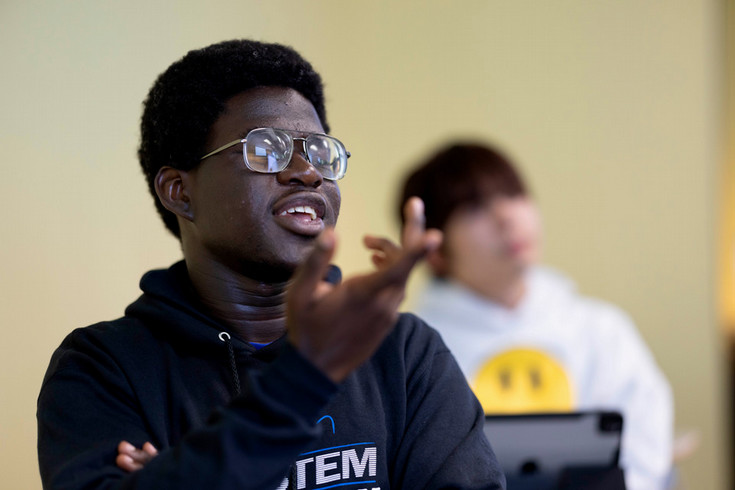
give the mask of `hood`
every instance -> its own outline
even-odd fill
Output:
[[[525,322],[527,318],[540,314],[546,316],[566,310],[569,302],[573,300],[576,288],[572,281],[550,268],[537,266],[529,270],[526,294],[515,308],[509,308],[493,302],[455,281],[443,279],[432,279],[423,291],[417,306],[417,313],[430,324],[458,324],[471,325],[479,331],[490,329],[509,329]]]
[[[528,293],[520,305],[521,310],[527,310],[533,313],[544,312],[547,314],[558,309],[567,309],[570,301],[573,301],[577,293],[576,283],[569,278],[558,271],[552,268],[544,266],[536,266],[530,272],[528,282]]]
[[[189,278],[185,262],[180,260],[169,268],[149,271],[141,278],[140,287],[143,292],[139,299],[127,307],[125,315],[139,319],[156,335],[164,338],[167,342],[187,348],[195,346],[200,355],[210,351],[214,355],[221,355],[223,344],[219,337],[220,332],[228,332],[232,338],[233,348],[238,351],[255,351],[252,347],[231,334],[230,330],[208,314],[198,298]]]
[[[128,306],[125,312],[126,316],[140,319],[155,335],[164,337],[167,342],[190,347],[195,346],[200,355],[211,350],[214,355],[220,355],[222,351],[221,331],[230,334],[232,346],[238,352],[254,354],[267,360],[278,354],[279,348],[285,340],[285,336],[259,350],[234,335],[229,328],[211,316],[200,302],[189,278],[185,262],[180,260],[169,268],[149,271],[141,278],[140,287],[143,293],[135,302]],[[338,267],[331,265],[325,280],[336,285],[341,279],[341,273]]]

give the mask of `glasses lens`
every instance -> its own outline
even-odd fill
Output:
[[[253,171],[265,173],[274,173],[279,172],[287,166],[290,160],[293,147],[289,135],[285,132],[268,128],[254,129],[247,135],[246,142],[243,149],[246,165]]]
[[[334,180],[341,179],[345,175],[347,163],[347,156],[345,147],[338,139],[324,135],[309,135],[306,140],[306,145],[307,155],[311,164],[327,179]]]

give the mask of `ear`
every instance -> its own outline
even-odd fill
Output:
[[[191,176],[189,172],[173,168],[174,167],[165,166],[160,168],[154,180],[154,185],[156,193],[163,206],[176,215],[187,220],[193,221],[193,215],[190,197]]]
[[[444,249],[444,243],[442,245],[428,252],[425,258],[425,260],[431,269],[433,274],[438,277],[443,277],[447,275],[449,271],[448,260],[446,257]]]

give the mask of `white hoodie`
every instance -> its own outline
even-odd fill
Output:
[[[558,273],[544,268],[534,268],[529,272],[526,295],[516,308],[510,309],[487,300],[457,283],[434,279],[419,298],[416,313],[440,332],[487,412],[559,411],[570,410],[603,409],[620,411],[624,416],[621,462],[628,490],[653,490],[665,488],[672,462],[673,405],[669,386],[629,317],[619,309],[609,304],[579,295],[573,283]]]

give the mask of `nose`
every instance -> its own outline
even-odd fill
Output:
[[[307,187],[318,188],[323,182],[323,178],[320,172],[307,160],[302,148],[298,148],[303,145],[295,144],[293,154],[288,166],[276,175],[278,182],[284,185],[301,185]]]

